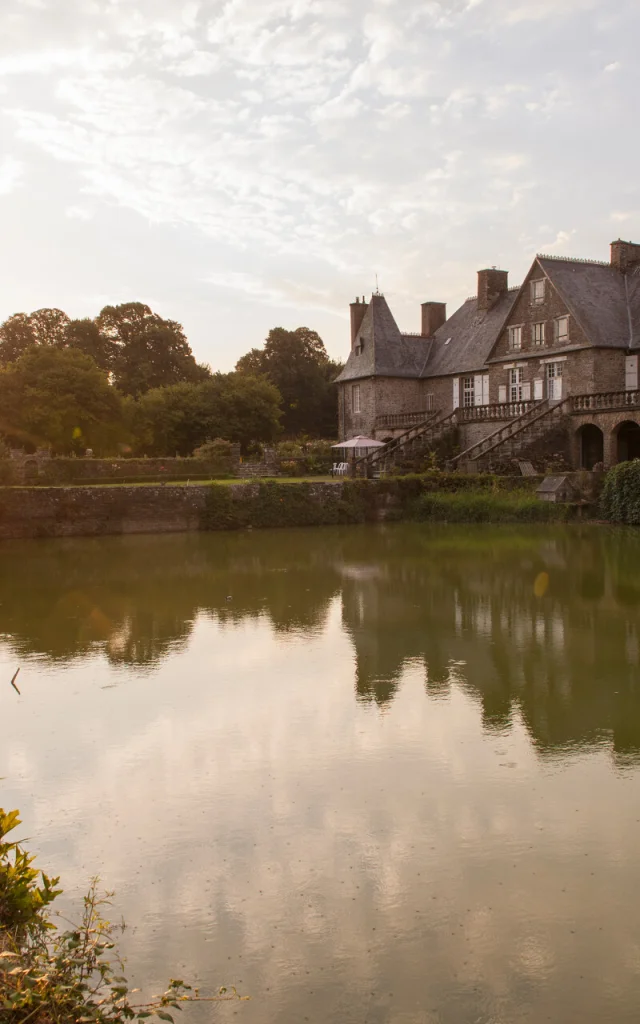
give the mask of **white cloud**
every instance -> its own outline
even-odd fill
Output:
[[[619,61],[615,61],[606,65],[603,70],[608,73],[614,72],[620,69],[621,65]]]
[[[568,252],[597,252],[595,239],[610,221],[612,208],[638,209],[630,178],[624,195],[613,191],[609,154],[624,151],[624,166],[635,166],[639,146],[632,134],[634,86],[640,84],[632,42],[640,28],[636,0],[619,0],[613,16],[607,0],[443,0],[376,2],[358,0],[204,0],[177,5],[173,0],[68,0],[36,10],[17,0],[6,0],[0,9],[1,139],[48,196],[49,217],[106,206],[121,228],[136,233],[142,264],[156,277],[149,289],[181,300],[166,258],[180,238],[182,273],[201,283],[204,264],[254,274],[243,262],[256,256],[277,266],[277,274],[257,274],[266,285],[248,291],[256,303],[301,301],[341,312],[344,295],[362,291],[378,268],[396,294],[406,296],[433,287],[453,305],[468,293],[479,258],[485,261],[488,247],[505,266],[542,235]],[[124,289],[114,258],[109,281],[91,281],[91,295]],[[625,67],[625,79],[611,74],[606,91],[594,69]],[[568,240],[560,237],[567,221],[580,226]],[[68,251],[70,279],[82,257]],[[607,146],[592,146],[606,123]],[[19,212],[23,222],[35,216],[27,205]],[[629,214],[626,231],[635,232],[636,214]],[[44,223],[33,220],[31,231],[45,231]],[[541,207],[549,228],[539,231]]]
[[[12,193],[21,183],[24,173],[24,166],[22,162],[13,157],[9,156],[0,161],[0,196]]]
[[[94,216],[94,212],[85,206],[73,205],[65,209],[65,213],[68,218],[84,221],[88,221],[92,220]]]

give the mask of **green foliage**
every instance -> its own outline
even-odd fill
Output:
[[[63,350],[41,346],[30,348],[15,362],[0,371],[0,430],[12,443],[29,448],[48,447],[59,453],[81,452],[89,446],[98,451],[108,449],[114,445],[121,416],[120,397],[111,386],[105,373],[99,369],[91,358],[73,349]]]
[[[12,942],[21,942],[35,931],[39,931],[43,923],[43,912],[61,891],[55,888],[59,879],[49,877],[42,872],[39,885],[39,873],[33,866],[34,857],[26,853],[20,845],[6,837],[22,823],[16,810],[5,813],[0,807],[0,940],[3,933]]]
[[[238,361],[235,369],[244,375],[264,376],[276,386],[282,396],[283,406],[283,430],[289,436],[294,436],[304,432],[315,437],[337,437],[337,392],[334,381],[341,367],[329,359],[321,337],[314,331],[304,326],[291,331],[278,327],[270,331],[263,349],[253,349]]]
[[[194,384],[184,383],[148,392],[129,408],[130,425],[138,450],[150,455],[177,454],[187,456],[213,436],[245,446],[254,440],[269,442],[276,437],[280,429],[280,397],[278,392],[267,380],[248,377],[236,373],[224,374],[216,373],[203,382]]]
[[[376,497],[374,488],[367,481],[347,481],[333,485],[306,483],[285,484],[274,481],[254,483],[235,488],[213,483],[208,490],[206,507],[201,520],[201,528],[205,530],[225,530],[251,527],[266,528],[352,524],[376,521]]]
[[[226,439],[220,438],[206,441],[194,450],[193,457],[196,459],[209,462],[213,461],[217,461],[221,459],[230,460],[232,456],[232,443]]]
[[[606,475],[600,502],[603,515],[612,522],[629,525],[640,525],[640,459],[617,464]]]
[[[99,895],[95,880],[84,900],[81,921],[63,933],[52,925],[48,909],[60,892],[55,887],[59,881],[35,870],[32,857],[17,843],[6,838],[20,823],[17,811],[5,813],[0,807],[0,1018],[4,1024],[117,1024],[132,1020],[145,1020],[153,1016],[169,1022],[175,1021],[170,1010],[180,1010],[183,1003],[194,1001],[218,1002],[239,998],[235,990],[220,989],[217,996],[203,1000],[180,980],[171,980],[166,991],[150,1003],[134,1004],[114,938],[114,928],[103,916],[104,908],[110,906],[111,894]]]
[[[304,436],[297,440],[282,441],[276,447],[276,455],[279,461],[279,468],[280,474],[288,477],[329,475],[334,459],[331,446],[332,442],[325,440],[312,440]]]
[[[137,396],[155,388],[169,386],[183,382],[200,380],[209,375],[207,370],[196,363],[181,325],[175,321],[167,320],[152,312],[147,305],[136,301],[115,306],[104,307],[95,321],[99,330],[114,346],[112,369],[114,383],[123,394]]]
[[[534,496],[514,493],[480,491],[476,492],[470,490],[451,493],[433,491],[424,493],[416,500],[411,510],[411,517],[421,521],[434,521],[454,523],[503,523],[563,521],[569,518],[570,510],[567,506],[541,501]]]

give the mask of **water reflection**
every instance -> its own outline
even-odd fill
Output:
[[[341,601],[343,625],[353,643],[356,699],[386,708],[395,697],[406,667],[420,665],[427,695],[447,697],[453,680],[480,701],[485,728],[499,732],[509,728],[518,710],[541,753],[600,743],[609,736],[619,764],[636,762],[640,756],[639,632],[638,627],[640,541],[634,533],[590,528],[552,531],[394,527],[375,529],[121,539],[4,545],[0,575],[0,632],[16,659],[36,657],[63,663],[100,651],[112,665],[152,669],[188,641],[198,616],[210,616],[223,625],[266,620],[277,634],[311,635],[323,629],[332,601]]]
[[[22,698],[0,688],[2,802],[20,807],[39,862],[62,874],[65,889],[76,898],[96,871],[117,894],[117,911],[133,925],[123,936],[133,979],[151,993],[172,973],[210,989],[224,981],[252,994],[252,1003],[221,1009],[218,1019],[253,1024],[364,1024],[456,1024],[555,1021],[635,1023],[640,996],[640,950],[634,897],[640,883],[636,578],[640,549],[635,533],[598,530],[461,530],[402,527],[15,544],[0,546],[0,668],[23,664]],[[212,1016],[189,1014],[184,1024],[209,1024]]]

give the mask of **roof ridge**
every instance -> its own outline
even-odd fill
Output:
[[[561,262],[567,262],[611,267],[611,263],[608,261],[596,260],[592,259],[560,256],[544,253],[537,253],[536,256],[537,259],[541,258]]]

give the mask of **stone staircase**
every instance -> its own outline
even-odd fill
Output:
[[[382,448],[375,449],[355,462],[355,475],[360,476],[374,477],[390,471],[404,461],[422,456],[447,438],[457,427],[457,417],[455,412],[445,416],[438,412],[433,412],[424,420],[389,442]]]
[[[562,428],[564,420],[570,409],[570,399],[553,403],[547,398],[531,406],[526,411],[456,456],[452,461],[455,466],[462,471],[471,472],[481,472],[494,470],[506,463],[529,456],[531,447],[547,438],[552,439],[555,433]]]

